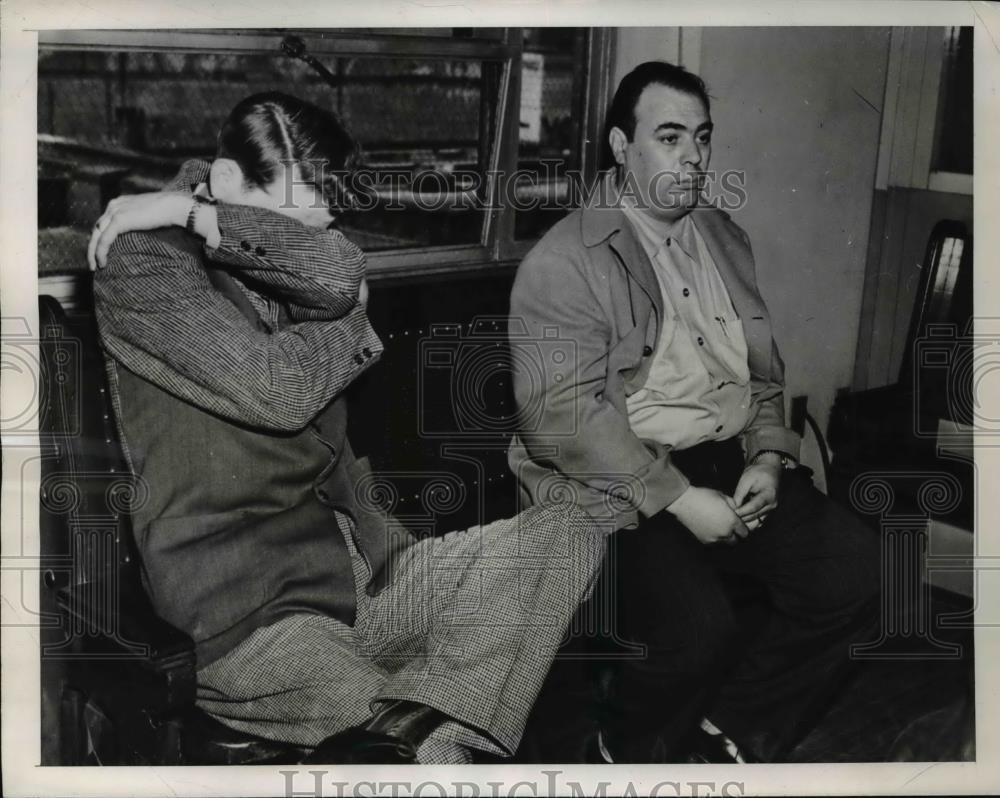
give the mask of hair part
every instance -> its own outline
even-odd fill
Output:
[[[610,132],[615,126],[622,130],[629,142],[633,140],[637,123],[635,111],[643,91],[650,85],[662,85],[683,93],[697,97],[704,104],[706,112],[710,111],[710,102],[704,80],[680,66],[663,61],[648,61],[637,66],[620,81],[606,115],[603,146],[605,168],[612,166],[616,163],[609,141]]]
[[[224,123],[218,137],[216,157],[230,159],[238,163],[248,184],[253,187],[265,187],[281,176],[283,166],[294,164],[298,167],[302,179],[316,186],[327,205],[335,211],[353,207],[356,200],[345,179],[357,166],[360,160],[360,148],[334,112],[280,92],[266,92],[247,97],[236,105]]]

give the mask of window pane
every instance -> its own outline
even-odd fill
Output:
[[[367,34],[383,36],[426,37],[461,39],[479,39],[495,41],[502,41],[506,31],[502,28],[473,28],[469,27],[457,28],[343,28],[323,29],[326,31],[340,33],[352,36],[362,36]],[[303,33],[316,35],[317,31],[313,29],[304,29]]]
[[[519,179],[517,195],[520,209],[530,204],[537,207],[517,211],[515,218],[515,234],[518,239],[534,238],[540,235],[567,212],[566,203],[568,171],[580,169],[588,30],[584,28],[525,28],[523,46],[519,148],[518,167],[529,175]]]
[[[424,61],[350,58],[337,60],[344,84],[338,91],[337,108],[364,144],[367,166],[372,170],[380,202],[378,209],[346,214],[342,224],[366,250],[480,243],[484,218],[485,177],[495,132],[495,114],[501,69],[497,63],[473,61]],[[472,188],[479,202],[458,203],[455,197],[466,186]]]
[[[78,268],[90,227],[109,198],[119,193],[157,189],[170,179],[184,158],[212,158],[218,129],[231,108],[242,98],[258,91],[281,90],[337,111],[361,143],[379,200],[374,210],[344,216],[339,223],[366,250],[480,243],[483,221],[482,203],[467,203],[465,209],[440,201],[461,186],[482,184],[493,142],[500,66],[490,61],[373,57],[320,58],[336,79],[333,86],[307,65],[277,52],[272,54],[41,50],[39,55],[38,118],[39,142],[39,206],[40,252],[48,269]]]
[[[945,29],[945,46],[944,63],[938,109],[937,132],[933,171],[973,174],[973,27],[950,27]]]

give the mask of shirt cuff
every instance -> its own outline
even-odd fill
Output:
[[[690,482],[684,475],[670,460],[667,447],[655,442],[645,440],[641,441],[657,459],[637,475],[642,492],[636,503],[638,512],[645,518],[650,518],[674,502],[689,487]]]

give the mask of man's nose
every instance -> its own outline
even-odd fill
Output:
[[[683,164],[698,167],[701,163],[703,158],[703,154],[696,141],[690,141],[682,155],[682,160]]]

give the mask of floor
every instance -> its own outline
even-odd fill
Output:
[[[969,622],[970,600],[939,590],[930,595],[923,616],[927,623],[924,634],[897,634],[888,636],[858,662],[853,674],[813,729],[783,761],[797,763],[836,762],[971,761],[975,759],[973,703],[973,637]],[[591,703],[593,697],[581,694],[559,698],[570,703],[547,708],[537,705],[516,760],[527,763],[550,762],[594,762],[597,714],[584,712],[585,722],[580,719],[579,702]],[[571,724],[559,722],[567,715],[575,718]]]

